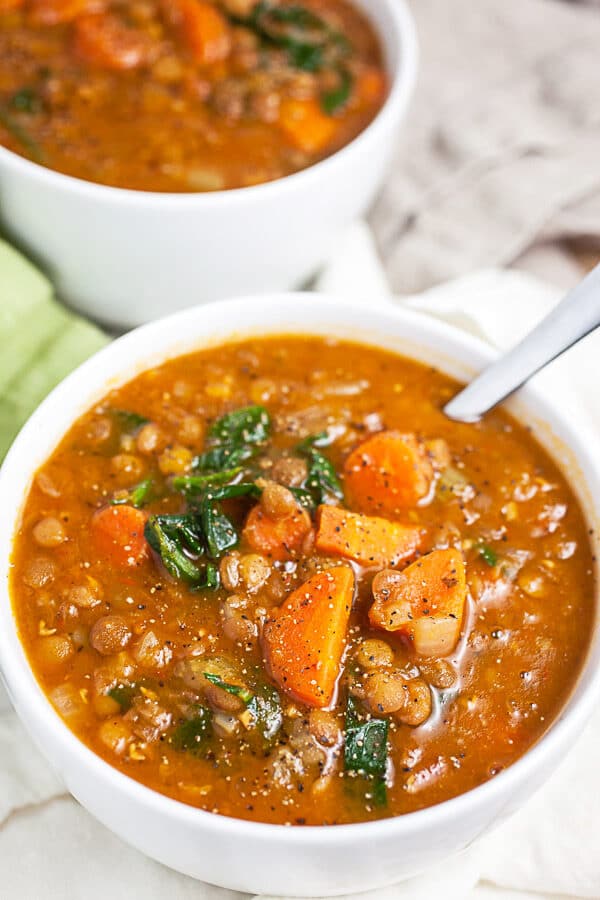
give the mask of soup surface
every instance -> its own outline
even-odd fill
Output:
[[[378,39],[365,17],[345,0],[105,0],[0,0],[0,143],[22,155],[69,175],[112,186],[148,191],[193,192],[243,187],[273,180],[305,168],[342,148],[369,124],[385,100],[387,85]]]
[[[74,733],[112,765],[159,792],[205,810],[264,822],[314,825],[356,822],[414,811],[457,795],[491,778],[522,755],[549,728],[573,686],[586,650],[594,616],[592,559],[583,516],[564,477],[526,430],[500,411],[469,427],[448,421],[439,409],[458,386],[443,374],[395,354],[333,340],[281,336],[207,349],[147,371],[111,394],[76,422],[34,480],[16,537],[11,587],[20,634],[35,675],[54,706]]]

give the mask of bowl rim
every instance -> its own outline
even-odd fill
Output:
[[[183,803],[144,785],[112,766],[80,740],[59,715],[35,677],[20,640],[9,593],[7,572],[0,572],[0,606],[6,609],[10,632],[0,628],[0,669],[12,700],[16,695],[39,722],[37,730],[22,720],[37,744],[39,734],[50,735],[63,760],[73,761],[100,787],[115,790],[133,803],[136,808],[192,828],[209,829],[214,833],[307,848],[321,843],[353,847],[358,840],[415,835],[452,822],[503,799],[507,806],[515,788],[548,767],[554,751],[567,745],[569,736],[578,735],[600,696],[600,601],[597,563],[596,569],[594,634],[574,686],[548,729],[522,756],[493,778],[455,797],[417,811],[372,821],[332,826],[289,827],[214,814]],[[200,321],[211,310],[220,309],[223,321],[236,323],[236,310],[253,303],[261,313],[270,308],[280,313],[282,302],[301,304],[308,314],[305,328],[268,327],[268,335],[304,334],[324,336],[310,320],[311,307],[315,317],[324,310],[338,319],[342,311],[363,317],[374,315],[377,322],[373,335],[379,334],[381,347],[385,319],[394,319],[394,328],[404,324],[454,348],[444,358],[455,361],[460,347],[460,361],[476,369],[497,357],[496,351],[484,341],[444,321],[402,307],[380,304],[368,309],[356,300],[342,304],[341,298],[317,293],[286,292],[220,301],[186,309],[130,331],[90,357],[54,388],[19,432],[0,469],[0,499],[15,473],[29,485],[37,467],[27,470],[21,463],[20,449],[40,436],[38,425],[53,408],[66,410],[71,421],[93,406],[97,377],[94,373],[105,361],[109,364],[103,376],[105,391],[132,378],[123,364],[116,366],[111,357],[130,350],[137,373],[154,364],[150,354],[158,348],[163,361],[193,351],[173,348],[173,338],[160,336],[165,324],[186,334],[186,326],[195,324],[198,349],[212,345],[207,335],[202,338]],[[522,388],[518,394],[541,411],[540,421],[547,415],[576,440],[568,447],[588,474],[595,497],[600,498],[600,463],[593,451],[596,438],[578,421],[574,430],[568,417],[536,384]],[[0,566],[9,556],[24,497],[16,509],[10,508],[10,524],[0,534]],[[247,328],[238,332],[230,325],[213,345],[256,333]],[[85,406],[76,398],[89,372],[94,386],[85,386]],[[600,546],[600,536],[596,527],[591,542]],[[377,340],[365,337],[364,344],[377,346]],[[55,441],[44,457],[54,452]]]
[[[309,187],[312,179],[326,178],[335,165],[348,161],[352,155],[366,149],[366,145],[381,136],[400,119],[407,107],[415,85],[419,52],[414,20],[406,0],[377,0],[386,5],[399,45],[399,58],[387,98],[371,122],[349,142],[329,156],[301,170],[271,181],[243,187],[216,191],[194,192],[164,192],[137,190],[106,185],[65,174],[22,156],[0,144],[0,167],[5,166],[23,176],[58,190],[66,190],[97,203],[120,203],[147,208],[172,206],[176,209],[197,205],[203,208],[214,206],[219,208],[240,202],[249,202],[278,193],[285,193]],[[386,41],[377,28],[380,40]]]

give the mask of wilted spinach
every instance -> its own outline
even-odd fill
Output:
[[[261,446],[267,442],[270,436],[271,424],[270,416],[263,406],[248,406],[234,411],[222,417],[214,423],[208,434],[209,449],[194,459],[193,468],[201,472],[221,472],[226,469],[230,470],[255,456]]]
[[[283,721],[283,716],[279,694],[270,684],[263,684],[256,691],[252,699],[247,706],[252,715],[256,726],[267,744],[273,740],[279,731]]]
[[[127,433],[134,434],[144,425],[149,423],[150,420],[146,417],[135,412],[117,409],[112,409],[111,413],[120,425],[121,429]]]
[[[146,523],[144,535],[149,544],[159,555],[167,571],[175,578],[187,581],[194,587],[216,589],[219,585],[219,576],[217,567],[211,563],[198,564],[190,558],[190,554],[199,557],[205,550],[201,519],[195,514],[184,515],[163,515],[151,516]]]
[[[318,72],[329,66],[342,70],[341,63],[352,50],[350,42],[341,32],[333,28],[320,16],[300,4],[278,6],[264,0],[255,5],[250,15],[246,18],[232,17],[235,23],[251,30],[258,36],[264,46],[280,48],[286,52],[289,64],[295,68],[310,72]],[[322,95],[321,102],[325,112],[330,116],[348,101],[354,79],[345,66],[339,87]]]
[[[127,491],[119,492],[111,501],[111,505],[131,505],[137,508],[141,508],[152,499],[154,491],[154,485],[152,479],[146,479],[134,487]]]
[[[43,108],[43,103],[40,94],[32,87],[26,86],[16,91],[9,100],[9,105],[14,111],[30,114],[34,114],[40,112]]]
[[[387,742],[389,722],[385,719],[371,718],[360,721],[359,710],[355,700],[349,696],[347,704],[345,731],[344,763],[346,771],[354,772],[369,779],[373,785],[373,795],[376,803],[380,805],[386,803],[385,775],[388,755]]]
[[[203,676],[212,684],[224,690],[228,693],[239,698],[244,703],[247,705],[254,697],[253,693],[248,688],[238,685],[226,682],[217,675],[206,671]]]
[[[126,712],[131,706],[135,695],[137,691],[137,686],[134,684],[118,683],[111,688],[107,693],[107,695],[117,702],[121,708],[121,712]]]
[[[177,476],[173,479],[172,484],[174,489],[188,496],[197,496],[204,493],[209,489],[216,486],[227,484],[230,482],[242,472],[242,467],[237,467],[216,472],[199,475],[183,476]]]
[[[353,83],[353,77],[347,68],[339,67],[338,74],[339,81],[337,86],[329,91],[323,92],[320,99],[322,107],[325,113],[331,116],[343,107],[348,101],[351,94]]]
[[[205,671],[204,675],[207,680],[231,694],[240,698],[252,716],[252,723],[260,732],[265,742],[270,743],[281,727],[283,719],[279,694],[271,685],[263,683],[253,691],[248,688],[226,682],[218,676]]]
[[[37,142],[13,115],[6,109],[0,106],[0,123],[5,129],[10,134],[18,141],[31,159],[37,162],[44,162],[44,154],[40,146]]]
[[[309,493],[316,505],[344,499],[343,489],[332,464],[318,449],[327,446],[331,442],[325,431],[317,435],[308,437],[297,446],[297,452],[305,456],[309,464],[307,477],[302,488]]]
[[[204,706],[196,706],[192,717],[181,721],[170,734],[169,742],[176,750],[189,752],[193,755],[203,755],[206,749],[206,745],[212,734],[211,722],[212,718],[210,711]]]
[[[299,487],[290,487],[289,490],[296,498],[300,505],[310,512],[314,511],[316,506],[314,497],[307,489]]]
[[[257,498],[261,496],[261,490],[253,483],[247,482],[243,483],[226,485],[209,490],[200,500],[198,508],[203,531],[205,537],[209,555],[214,558],[218,558],[237,545],[239,539],[237,531],[230,519],[222,511],[219,501],[247,496]]]
[[[496,552],[488,545],[484,543],[480,543],[477,548],[479,554],[485,563],[492,568],[496,566],[498,562],[498,556]]]

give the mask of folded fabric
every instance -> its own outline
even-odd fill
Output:
[[[421,67],[417,90],[399,147],[392,173],[371,219],[394,292],[415,292],[480,267],[511,265],[533,242],[580,236],[600,242],[600,107],[596,73],[600,30],[599,9],[558,0],[522,0],[505,4],[498,0],[419,0],[411,3],[421,46]]]
[[[71,314],[54,299],[52,285],[41,273],[6,242],[0,241],[0,335],[2,346],[0,357],[0,460],[2,459],[21,425],[51,389],[71,370],[106,343],[107,339],[99,330],[82,319]]]
[[[33,900],[43,896],[48,900],[102,900],[109,893],[114,900],[124,900],[142,891],[146,900],[161,900],[167,894],[179,900],[234,900],[245,896],[196,882],[147,859],[107,831],[65,794],[62,784],[30,742],[5,698],[0,720],[0,867],[2,871],[2,896]],[[600,827],[600,812],[594,799],[600,784],[596,763],[600,750],[600,710],[577,745],[550,781],[517,815],[468,851],[442,863],[416,879],[365,895],[363,900],[427,900],[442,896],[447,900],[533,900],[533,895],[522,891],[546,892],[546,900],[558,893],[575,897],[600,897],[600,857],[596,843]],[[421,313],[439,316],[504,348],[513,343],[554,305],[558,293],[529,276],[490,269],[417,296],[396,299]],[[12,251],[0,247],[0,294],[27,305],[40,321],[48,314],[51,325],[47,342],[38,329],[37,346],[56,347],[55,314],[59,314],[63,332],[85,335],[70,355],[51,353],[65,371],[106,340],[100,333],[57,308],[46,283]],[[391,301],[369,230],[359,225],[344,237],[319,283],[319,290],[371,304]],[[600,349],[599,335],[592,335],[538,378],[556,402],[564,403],[572,416],[583,417],[600,439],[600,413],[594,392],[596,363]],[[28,389],[21,398],[19,373],[25,367],[1,360],[3,377],[9,385],[18,419],[24,416],[31,406],[33,394]],[[48,355],[40,354],[41,369],[31,355],[25,372],[27,385],[33,377],[37,387],[37,401],[56,382],[57,365],[47,366]],[[29,348],[19,329],[30,331],[28,316],[23,316],[19,327],[16,316],[0,319],[0,339]],[[0,409],[5,399],[0,387]],[[16,424],[7,419],[11,432]]]

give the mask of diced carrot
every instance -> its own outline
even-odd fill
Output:
[[[94,544],[100,556],[118,566],[129,566],[136,565],[148,557],[148,546],[144,536],[144,531],[146,516],[142,511],[127,505],[104,507],[95,513],[91,522],[91,533]]]
[[[381,69],[374,67],[368,67],[359,76],[357,80],[356,93],[362,104],[367,105],[371,105],[381,101],[385,93],[387,84],[385,75]]]
[[[253,507],[248,515],[243,532],[244,537],[252,549],[274,560],[281,561],[289,560],[300,551],[305,540],[311,529],[311,521],[307,511],[299,506],[291,515],[281,518],[274,518],[266,514],[260,503]]]
[[[403,633],[413,641],[416,652],[428,656],[445,656],[453,650],[459,638],[466,600],[466,578],[464,561],[460,552],[453,548],[432,551],[408,566],[400,573],[395,573],[394,580],[386,590],[376,599],[369,612],[369,619],[372,625],[388,631]]]
[[[344,565],[318,573],[293,592],[284,603],[274,611],[264,626],[262,640],[266,663],[273,678],[282,689],[296,701],[315,707],[325,707],[332,703],[346,643],[346,632],[353,599],[354,576],[350,567]]]
[[[348,497],[361,511],[376,512],[393,515],[406,508],[416,505],[419,500],[428,494],[434,474],[432,465],[423,447],[412,434],[404,434],[394,431],[383,431],[370,438],[353,451],[346,460],[344,470]]]
[[[30,18],[32,24],[50,26],[70,22],[82,15],[88,13],[100,11],[104,5],[103,0],[29,0]],[[0,5],[7,0],[5,0],[0,0]]]
[[[336,120],[323,112],[317,100],[301,100],[287,99],[281,102],[279,124],[288,139],[300,150],[306,153],[316,153],[322,150],[331,142],[338,127]]]
[[[123,71],[138,68],[148,61],[150,47],[146,36],[140,32],[123,24],[117,17],[106,14],[96,14],[79,17],[75,22],[74,45],[75,53],[85,62],[103,68],[116,71]]]
[[[209,65],[220,62],[229,56],[232,44],[230,26],[221,12],[211,3],[204,0],[175,0],[174,6],[175,14],[183,38],[186,42],[196,62],[205,65]]]
[[[421,542],[421,531],[418,527],[399,524],[383,518],[356,514],[340,508],[324,505],[319,507],[317,521],[316,548],[320,551],[345,557],[367,567],[375,567],[394,566],[414,555]]]

